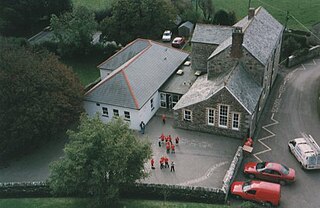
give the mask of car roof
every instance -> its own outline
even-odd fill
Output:
[[[165,30],[164,33],[171,33],[171,31],[169,30]]]
[[[275,183],[273,183],[262,181],[251,181],[251,187],[254,188],[262,189],[270,191],[277,191],[275,190],[280,189],[280,185]]]

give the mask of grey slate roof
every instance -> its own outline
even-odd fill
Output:
[[[127,108],[140,109],[174,72],[184,61],[189,55],[189,54],[177,49],[167,47],[158,43],[149,40],[138,39],[122,50],[135,51],[128,48],[131,47],[138,48],[142,46],[147,46],[129,60],[121,65],[89,91],[85,95],[85,100],[119,106]],[[125,60],[117,56],[125,56],[128,54],[120,51],[112,57],[121,60]]]
[[[112,56],[108,59],[102,63],[97,67],[100,69],[105,69],[113,71],[122,65],[135,56],[147,47],[148,47],[148,43],[145,41],[135,41],[130,43],[126,46],[120,51],[116,54]]]
[[[211,25],[207,24],[196,24],[191,41],[192,42],[202,43],[211,44],[216,44],[216,45],[220,44],[232,35],[232,27],[228,26]]]
[[[266,65],[269,57],[272,56],[273,49],[277,46],[277,42],[280,36],[283,29],[283,26],[274,18],[273,18],[264,8],[260,7],[255,10],[255,16],[249,21],[247,16],[235,24],[234,26],[241,27],[243,28],[244,36],[243,43],[243,47],[247,49],[252,55],[264,65]],[[229,46],[231,45],[232,41],[228,39],[226,43],[223,43],[219,46],[216,49],[210,56],[209,59],[213,57]]]
[[[203,75],[197,79],[193,86],[190,89],[184,96],[182,96],[178,103],[175,105],[174,110],[180,109],[189,106],[206,100],[213,96],[222,89],[226,88],[231,94],[246,110],[250,114],[254,113],[255,108],[258,104],[259,98],[261,94],[262,89],[250,76],[246,71],[241,63],[238,63],[233,69],[226,74],[220,76],[213,80],[208,80],[207,75]]]

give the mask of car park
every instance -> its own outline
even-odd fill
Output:
[[[166,30],[166,32],[165,30],[162,37],[162,41],[165,42],[170,42],[172,38],[172,32],[170,30]]]
[[[230,191],[232,195],[236,197],[236,198],[240,198],[265,204],[269,206],[278,206],[280,203],[281,191],[281,187],[279,184],[262,181],[257,181],[253,180],[251,181],[237,181],[232,183]]]
[[[179,48],[181,48],[185,43],[185,38],[183,37],[176,37],[172,42],[172,47]]]
[[[250,178],[252,178],[250,179],[256,178],[268,181],[280,183],[282,185],[288,184],[289,183],[293,183],[295,180],[295,170],[286,166],[282,164],[271,162],[258,162],[260,163],[254,162],[249,162],[244,165],[244,174]]]

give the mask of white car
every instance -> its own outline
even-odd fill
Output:
[[[162,37],[162,41],[165,42],[170,42],[172,37],[172,32],[170,30],[166,30],[166,32],[165,30]]]

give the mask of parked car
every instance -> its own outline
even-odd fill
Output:
[[[256,181],[252,180],[254,181],[237,181],[232,183],[231,188],[231,194],[237,198],[240,198],[248,200],[254,201],[265,204],[269,206],[278,206],[280,203],[281,192],[281,188],[279,184],[261,181]]]
[[[183,37],[176,37],[172,42],[172,47],[179,48],[181,48],[185,43],[185,38]]]
[[[304,169],[308,170],[315,169],[320,169],[320,148],[318,144],[316,142],[311,135],[307,135],[305,134],[303,136],[305,137],[301,138],[297,138],[289,141],[288,144],[289,151],[294,155],[299,162],[301,167]]]
[[[166,32],[165,30],[162,37],[162,41],[165,42],[170,42],[172,38],[172,32],[170,30],[166,30]]]
[[[249,178],[254,179],[252,178],[257,178],[268,181],[280,183],[281,185],[285,185],[285,184],[294,182],[295,180],[295,170],[286,166],[282,164],[270,162],[258,162],[260,163],[254,162],[249,162],[245,164],[244,169],[244,174],[248,176]]]

